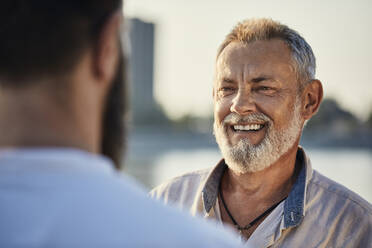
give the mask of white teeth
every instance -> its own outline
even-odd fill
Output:
[[[255,124],[252,124],[248,125],[235,125],[233,126],[235,130],[240,131],[255,131],[259,130],[262,126],[263,125]]]

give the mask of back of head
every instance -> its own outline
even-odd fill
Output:
[[[70,78],[84,54],[89,51],[94,54],[102,36],[102,31],[110,18],[121,9],[123,0],[5,0],[1,2],[0,13],[0,86],[3,90],[2,94],[12,93],[8,99],[18,99],[6,104],[8,109],[13,107],[12,103],[22,101],[21,94],[26,97],[25,105],[29,106],[40,100],[42,96],[38,91],[33,102],[28,99],[27,92],[22,93],[23,89],[36,88],[42,88],[52,104],[46,103],[35,106],[31,109],[37,109],[46,105],[53,106],[54,102],[58,103],[59,110],[65,108],[71,113],[73,109],[84,108],[78,102],[72,107],[65,107],[72,101],[66,97],[65,88],[71,89]],[[102,105],[103,111],[102,123],[96,125],[102,126],[101,135],[101,152],[114,160],[116,166],[119,167],[122,150],[124,131],[123,115],[125,107],[124,62],[123,57],[119,55],[119,68]],[[55,134],[67,137],[65,133],[57,128],[61,126],[66,127],[65,123],[53,123],[51,127],[51,137],[55,138]],[[28,124],[15,119],[7,120],[7,115],[2,112],[1,119],[4,123],[17,122],[21,128],[27,128]],[[52,118],[56,119],[57,113],[49,107],[41,116],[46,119],[48,114],[52,114]],[[41,127],[39,133],[31,128],[28,133],[36,132],[36,143],[42,139],[37,135],[50,129]],[[62,116],[57,117],[67,121],[76,117],[70,117]],[[8,138],[1,146],[7,146],[8,140],[19,140],[21,139]],[[7,110],[19,116],[25,116],[18,111]],[[79,134],[76,122],[69,122]],[[40,119],[38,127],[48,122]],[[80,98],[84,101],[84,93]],[[93,125],[88,122],[88,127]],[[81,83],[86,80],[80,79]],[[28,142],[32,147],[33,143]],[[80,114],[79,118],[84,118]]]
[[[232,42],[237,42],[248,43],[260,40],[282,39],[287,44],[291,51],[294,65],[299,80],[302,86],[311,79],[314,79],[315,75],[316,63],[314,54],[310,46],[301,35],[300,35],[294,30],[289,28],[289,27],[271,19],[262,18],[260,19],[248,19],[237,24],[227,36],[218,49],[217,58],[218,58],[222,51]]]
[[[6,0],[1,2],[0,15],[0,57],[0,84],[8,86],[16,86],[18,87],[40,78],[63,76],[71,70],[84,50],[94,44],[101,26],[104,22],[106,17],[119,8],[121,4],[121,0],[59,0],[55,1],[43,0]]]

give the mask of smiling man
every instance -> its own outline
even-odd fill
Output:
[[[220,47],[217,56],[215,78],[213,90],[214,108],[214,133],[223,158],[214,168],[190,173],[176,178],[155,188],[151,193],[153,197],[162,199],[167,203],[189,210],[194,215],[202,215],[206,218],[213,218],[233,227],[254,247],[372,247],[372,208],[370,204],[354,193],[312,169],[310,161],[303,148],[298,147],[304,123],[316,113],[321,102],[323,94],[321,82],[315,78],[315,57],[309,44],[295,31],[277,22],[267,19],[259,19],[240,22],[226,38]]]

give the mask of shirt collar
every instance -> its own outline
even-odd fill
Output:
[[[288,197],[287,198],[284,203],[284,224],[285,228],[296,226],[300,223],[305,214],[306,185],[311,178],[312,174],[312,170],[310,161],[306,155],[302,147],[299,147],[297,153],[297,158],[296,156],[297,164],[301,167],[297,178]],[[203,189],[202,192],[202,198],[205,210],[208,214],[212,208],[215,204],[218,196],[219,185],[225,169],[228,168],[223,158],[212,170],[209,174]]]
[[[300,223],[305,214],[304,210],[305,208],[306,188],[308,175],[307,166],[308,168],[306,157],[304,152],[301,146],[298,150],[296,159],[299,166],[301,166],[298,177],[295,182],[289,195],[284,203],[284,227],[287,228],[291,227],[296,226]]]
[[[223,158],[212,170],[207,178],[205,185],[202,191],[202,195],[204,206],[205,209],[207,213],[209,213],[212,207],[215,205],[218,194],[219,185],[224,172],[227,167],[224,160]]]

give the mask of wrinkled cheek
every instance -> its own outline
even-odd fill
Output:
[[[229,135],[227,127],[221,123],[216,123],[215,121],[214,126],[214,133],[219,142],[219,144],[227,145],[230,146],[231,144],[229,137]]]
[[[216,123],[217,121],[217,125],[222,125],[222,123],[225,117],[229,114],[230,114],[230,105],[228,102],[220,100],[221,101],[216,101],[214,105],[214,119]]]
[[[215,119],[214,124],[213,122],[213,127],[215,134],[219,134],[221,135],[223,134],[224,136],[225,132],[225,129],[223,123],[220,122]]]
[[[224,117],[226,116],[215,116],[214,125],[213,123],[214,127],[214,132],[217,133],[217,132],[224,137],[227,137],[227,127],[224,123]]]

